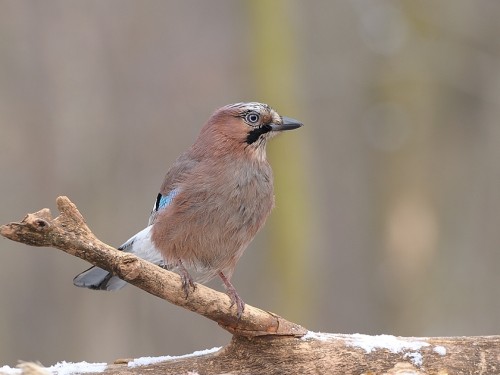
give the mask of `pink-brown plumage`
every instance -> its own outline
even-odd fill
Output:
[[[177,269],[183,279],[184,290],[188,295],[190,285],[194,286],[189,269],[197,271],[197,280],[204,282],[218,275],[222,280],[232,301],[237,307],[238,317],[243,311],[245,305],[230,282],[237,262],[245,249],[265,222],[274,205],[273,181],[272,170],[266,159],[266,142],[279,131],[294,129],[303,125],[298,121],[280,116],[267,105],[259,103],[238,103],[220,108],[210,118],[202,129],[194,144],[176,160],[166,175],[149,221],[149,226],[119,248],[135,253],[155,263]],[[124,286],[103,270],[93,268],[77,276],[74,281],[75,285],[98,289],[115,289]]]

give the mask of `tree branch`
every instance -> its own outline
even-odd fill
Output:
[[[218,323],[221,327],[234,334],[245,336],[275,335],[294,336],[302,336],[307,332],[303,327],[290,322],[275,314],[247,305],[240,320],[236,319],[236,312],[228,296],[200,284],[196,284],[196,289],[186,298],[183,291],[180,277],[174,273],[161,268],[132,254],[116,250],[97,239],[86,224],[84,219],[74,204],[66,197],[57,197],[57,205],[61,215],[53,219],[50,210],[46,208],[32,214],[28,214],[20,223],[14,222],[0,227],[0,234],[6,238],[33,246],[53,247],[80,258],[117,275],[124,280],[144,290],[149,293],[204,316]]]
[[[292,337],[273,337],[267,336],[252,338],[234,336],[230,344],[218,352],[201,356],[163,362],[152,365],[133,367],[126,365],[111,365],[106,370],[106,374],[144,374],[151,370],[153,374],[185,374],[191,372],[203,374],[267,374],[357,374],[412,375],[435,374],[478,374],[491,375],[500,373],[500,336],[439,338],[398,338],[386,335],[379,336],[326,334],[310,334],[301,339]]]
[[[121,375],[140,374],[164,375],[191,374],[230,374],[234,375],[259,374],[273,375],[294,374],[418,375],[430,374],[445,375],[477,374],[492,375],[500,373],[500,336],[433,338],[403,338],[385,335],[377,336],[358,335],[322,334],[310,333],[302,338],[286,336],[268,336],[250,337],[234,336],[229,345],[213,353],[175,358],[158,362],[154,359],[134,361],[128,360],[118,360],[113,364],[109,365],[101,372],[95,372],[91,374]],[[29,374],[47,374],[42,367],[39,372]],[[66,369],[65,374],[72,370]]]
[[[386,335],[379,336],[315,334],[272,313],[247,305],[240,321],[236,319],[236,313],[227,295],[198,284],[196,289],[185,299],[179,276],[133,255],[119,251],[103,243],[94,236],[74,204],[66,197],[58,197],[57,202],[60,215],[53,219],[49,209],[44,209],[28,215],[19,223],[11,223],[0,227],[0,234],[6,238],[33,246],[43,246],[54,247],[114,273],[128,282],[156,296],[209,318],[234,335],[231,343],[215,353],[176,359],[133,368],[126,360],[107,366],[105,374],[179,374],[192,372],[212,374],[230,373],[235,374],[260,373],[270,374],[297,373],[382,374],[500,374],[500,336],[436,338],[398,338]]]

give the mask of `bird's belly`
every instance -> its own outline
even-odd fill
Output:
[[[196,199],[192,196],[182,202],[183,196],[179,196],[178,206],[167,212],[160,214],[153,231],[153,240],[162,253],[168,263],[175,263],[181,260],[186,266],[190,266],[201,272],[203,281],[209,279],[221,271],[228,274],[232,274],[235,264],[258,231],[262,227],[274,204],[274,197],[271,186],[259,189],[249,186],[219,191],[212,189],[197,192]]]

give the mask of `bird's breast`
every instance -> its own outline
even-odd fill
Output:
[[[265,220],[272,209],[274,205],[274,198],[272,174],[270,168],[261,167],[259,168],[240,168],[233,171],[233,175],[234,181],[229,182],[230,189],[228,196],[228,204],[232,205],[232,209],[236,212],[244,225],[257,226],[256,231],[260,228],[261,221]]]
[[[195,173],[179,187],[179,192],[169,207],[160,213],[153,229],[153,241],[167,260],[181,259],[190,264],[213,270],[231,268],[244,250],[265,222],[274,205],[273,181],[271,168],[268,163],[237,163],[227,162],[224,166],[207,164],[199,173]]]

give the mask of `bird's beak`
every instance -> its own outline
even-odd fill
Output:
[[[271,127],[273,131],[279,131],[292,130],[300,127],[304,125],[300,121],[290,118],[286,117],[282,117],[282,121],[281,124],[271,124]]]

